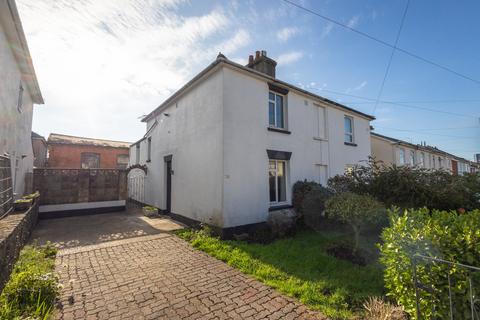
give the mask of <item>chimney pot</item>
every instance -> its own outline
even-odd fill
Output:
[[[255,59],[261,58],[260,57],[260,51],[256,51],[255,55]]]
[[[267,56],[267,52],[264,50],[262,50],[261,53],[262,56]]]
[[[255,70],[266,74],[270,76],[275,78],[275,71],[277,63],[272,59],[267,56],[267,52],[264,50],[260,51],[256,51],[255,53],[255,57],[249,54],[249,58],[247,66],[248,67]]]
[[[253,63],[254,59],[253,55],[249,55],[248,63],[251,64]]]

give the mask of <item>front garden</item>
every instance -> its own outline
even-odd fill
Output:
[[[456,319],[474,319],[472,315],[480,313],[480,302],[470,297],[480,290],[480,273],[454,265],[431,260],[416,259],[417,255],[480,267],[480,174],[454,176],[444,171],[405,167],[387,167],[371,161],[368,165],[357,167],[350,173],[330,179],[328,188],[312,182],[299,182],[294,185],[293,203],[299,218],[284,238],[272,229],[261,233],[274,233],[276,240],[263,236],[260,243],[257,235],[243,235],[235,240],[223,240],[213,235],[210,229],[181,231],[177,234],[196,247],[290,296],[334,319],[418,319],[449,319],[451,312]],[[414,286],[414,258],[416,265],[417,287]],[[421,314],[417,317],[416,293]]]

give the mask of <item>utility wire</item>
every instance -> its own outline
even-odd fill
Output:
[[[392,50],[387,65],[382,82],[380,88],[372,113],[374,116],[380,99],[383,92],[384,86],[386,82],[394,55],[396,51],[398,42],[401,34],[406,16],[409,6],[410,0],[407,0],[407,1],[404,12],[402,18]]]
[[[457,75],[457,76],[473,82],[480,85],[480,81],[471,77],[454,70],[448,67],[435,62],[411,52],[401,48],[395,46],[387,42],[356,29],[345,24],[314,11],[289,0],[281,0],[304,11],[312,14],[332,23],[347,29],[362,36],[396,50],[414,58],[428,64],[432,65],[450,73]]]
[[[478,119],[478,116],[466,114],[447,111],[439,110],[421,106],[405,104],[406,103],[400,103],[392,101],[383,100],[379,100],[379,103],[381,103],[409,108],[422,110],[432,112],[452,115],[456,116],[463,117]],[[328,92],[334,94],[352,97],[373,102],[374,104],[376,101],[376,99],[355,95],[340,92],[332,90],[321,88],[317,88],[313,87],[310,89],[314,89],[320,92],[325,91],[323,92]]]

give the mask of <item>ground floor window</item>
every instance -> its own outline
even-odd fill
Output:
[[[286,161],[280,160],[269,160],[269,183],[270,203],[280,203],[286,201]]]

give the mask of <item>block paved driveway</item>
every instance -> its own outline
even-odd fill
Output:
[[[59,250],[56,262],[56,269],[64,286],[56,315],[57,319],[326,319],[290,298],[285,296],[208,255],[192,248],[188,243],[169,233],[161,233],[89,245],[85,245]]]

